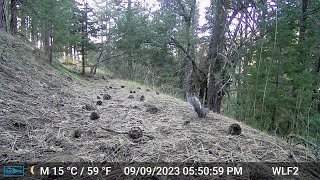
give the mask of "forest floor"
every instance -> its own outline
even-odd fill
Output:
[[[161,161],[172,162],[184,162],[188,161],[207,162],[289,162],[293,160],[289,158],[289,147],[286,141],[280,138],[263,133],[235,120],[210,112],[206,118],[200,119],[189,105],[184,101],[151,89],[138,83],[113,78],[109,76],[89,78],[79,76],[70,72],[61,65],[50,66],[43,62],[44,57],[39,50],[8,35],[0,34],[0,162],[61,162],[74,161],[145,162],[157,162]],[[144,136],[138,140],[131,139],[127,133],[134,127],[142,128]],[[240,124],[243,134],[235,136],[228,134],[228,127],[234,123]],[[97,112],[101,117],[93,121],[90,117],[92,112]],[[303,159],[306,155],[297,150],[297,158]],[[102,105],[97,105],[97,101],[101,101]],[[140,96],[146,97],[143,101]]]

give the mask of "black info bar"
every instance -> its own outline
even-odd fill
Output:
[[[320,162],[305,162],[301,163],[289,162],[279,162],[275,163],[267,162],[240,162],[224,163],[214,162],[210,163],[194,162],[136,162],[123,162],[119,163],[115,162],[54,162],[46,163],[42,162],[34,163],[9,163],[1,163],[0,173],[2,177],[0,179],[10,179],[14,177],[16,179],[271,179],[320,179]]]

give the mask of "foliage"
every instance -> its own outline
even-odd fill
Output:
[[[255,23],[262,28],[266,22],[265,28],[260,31],[264,31],[264,36],[251,44],[247,44],[240,48],[248,52],[252,52],[252,54],[240,54],[243,58],[245,62],[240,62],[240,64],[248,64],[247,67],[237,65],[243,72],[237,72],[234,76],[238,84],[233,84],[232,91],[236,92],[225,102],[228,104],[226,113],[246,122],[258,128],[284,136],[293,133],[307,136],[312,138],[317,141],[320,137],[319,131],[320,127],[317,123],[320,119],[319,98],[319,71],[315,70],[319,61],[319,55],[318,48],[320,43],[319,39],[320,35],[316,29],[319,22],[319,18],[320,12],[317,10],[303,22],[300,2],[295,1],[278,2],[276,6],[272,4],[268,4],[268,14],[265,19]],[[307,31],[304,38],[301,37],[301,28],[306,25]],[[320,5],[310,3],[308,9],[311,11]]]

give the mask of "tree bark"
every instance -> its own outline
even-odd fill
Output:
[[[10,26],[10,31],[12,35],[13,33],[13,35],[17,33],[17,17],[18,11],[17,7],[19,2],[19,0],[11,0],[11,11]]]
[[[53,27],[51,26],[49,30],[49,63],[52,64],[53,60],[53,43],[54,45],[53,38],[54,40],[53,35]]]
[[[35,45],[36,47],[37,45],[37,39],[36,41],[37,37],[37,27],[34,19],[32,17],[31,20],[31,43]]]
[[[320,113],[320,100],[319,89],[317,89],[319,85],[318,85],[316,81],[314,84],[314,91],[313,89],[315,96],[314,94],[313,99],[316,99],[317,109],[318,113]],[[316,77],[318,76],[319,78],[320,74],[320,57],[318,57],[318,59],[316,63],[315,64],[315,75]]]
[[[52,29],[51,25],[49,25],[47,24],[45,29],[44,46],[45,52],[48,57],[48,63],[50,63],[51,64],[53,60],[52,54],[53,54],[52,50],[53,40],[52,34],[53,29]]]
[[[131,25],[132,21],[132,0],[128,0],[127,14],[126,15],[128,26],[127,33],[129,38],[132,38],[131,29],[132,23]],[[127,49],[127,54],[128,56],[126,57],[127,59],[128,74],[127,75],[128,78],[132,78],[133,67],[132,52],[131,47],[130,45],[128,51]]]
[[[183,87],[186,93],[191,93],[195,91],[194,84],[195,84],[194,81],[194,73],[191,60],[187,59],[189,58],[184,58],[184,61],[186,61],[186,64],[184,68]]]
[[[0,0],[0,30],[7,32],[8,32],[7,23],[7,1],[5,0]]]
[[[50,34],[49,36],[49,31],[48,22],[45,26],[44,32],[45,30],[44,35],[44,50],[47,56],[49,53],[49,38]],[[47,60],[49,63],[49,58]]]
[[[85,75],[85,55],[86,57],[85,49],[86,43],[88,36],[88,25],[87,27],[88,21],[88,5],[89,4],[85,3],[85,11],[83,12],[82,27],[82,41],[81,48],[82,64],[82,75]]]
[[[220,113],[222,101],[224,94],[223,84],[225,77],[223,77],[223,69],[224,61],[223,57],[218,54],[223,54],[224,49],[225,35],[225,27],[227,22],[226,1],[222,0],[211,0],[211,7],[212,17],[211,21],[212,29],[212,33],[210,41],[209,48],[208,58],[210,63],[209,67],[208,84],[208,92],[207,96],[208,104],[209,108],[214,112]]]
[[[185,4],[184,6],[180,0],[178,2],[180,5],[182,13],[181,15],[182,15],[186,24],[187,33],[188,33],[187,39],[187,43],[186,54],[187,54],[192,58],[185,57],[184,60],[186,62],[186,66],[184,68],[184,75],[185,73],[184,82],[184,89],[186,93],[194,93],[195,91],[195,74],[193,65],[192,60],[194,61],[195,59],[195,49],[194,45],[195,46],[194,42],[192,42],[192,37],[194,37],[195,30],[194,26],[195,20],[195,15],[196,1],[194,0],[191,2],[190,7],[190,12],[186,12],[185,9]]]
[[[301,13],[302,15],[299,24],[299,32],[298,47],[297,52],[298,50],[297,62],[296,73],[298,74],[302,74],[306,67],[304,65],[306,61],[306,57],[307,57],[305,50],[305,41],[307,29],[307,21],[308,15],[307,17],[308,3],[310,1],[306,0],[302,0]],[[293,98],[297,98],[298,96],[298,91],[300,87],[299,82],[294,82],[293,86],[292,87],[292,94]],[[296,121],[298,121],[298,117],[297,114],[299,114],[298,109],[296,108],[294,108],[295,117]]]

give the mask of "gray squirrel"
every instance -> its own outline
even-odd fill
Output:
[[[198,117],[203,118],[205,118],[207,113],[208,113],[208,110],[202,106],[198,98],[195,96],[191,94],[187,93],[187,100],[189,103],[190,104],[191,104],[194,110],[198,115]]]

